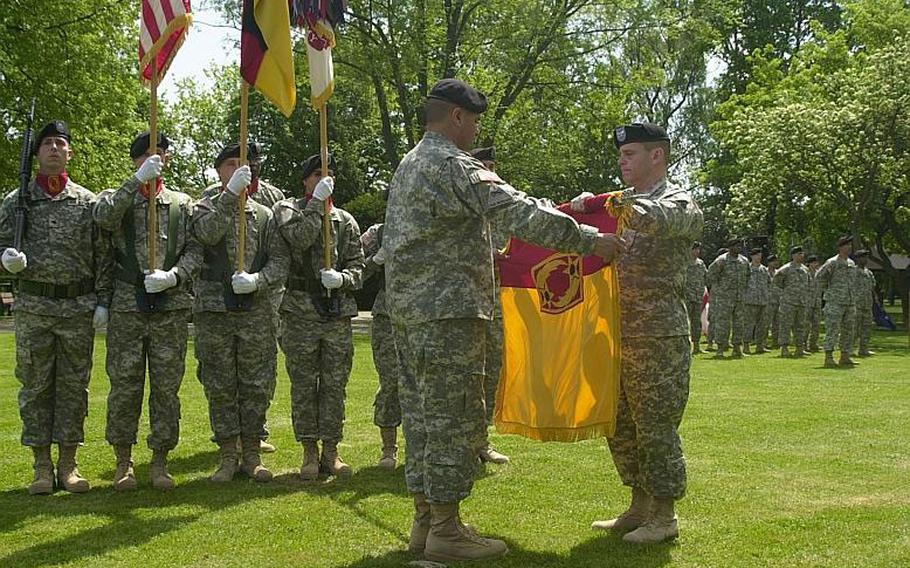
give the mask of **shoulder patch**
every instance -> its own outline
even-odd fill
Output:
[[[469,179],[472,184],[485,183],[483,182],[500,184],[505,183],[496,173],[485,169],[479,169],[469,173]]]

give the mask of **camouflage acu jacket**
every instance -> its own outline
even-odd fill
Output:
[[[835,256],[828,259],[818,272],[817,277],[826,302],[848,305],[856,304],[857,268],[853,260],[849,258],[843,259]]]
[[[686,274],[686,300],[691,303],[696,302],[702,302],[706,286],[707,269],[703,259],[697,258],[688,263]]]
[[[747,288],[750,275],[750,262],[741,255],[733,256],[729,252],[718,257],[711,264],[708,269],[707,284],[710,290],[711,298],[716,301],[742,302]]]
[[[272,208],[277,203],[286,198],[283,191],[269,183],[261,179],[258,182],[258,187],[257,191],[249,195],[252,200],[269,208]],[[214,197],[222,192],[223,186],[219,183],[208,186],[202,192],[201,198]]]
[[[763,306],[769,304],[771,290],[772,278],[766,267],[762,265],[754,266],[750,265],[750,271],[749,278],[744,299],[744,303],[748,305],[756,305]]]
[[[789,262],[781,267],[775,274],[773,278],[774,285],[779,291],[781,304],[789,306],[804,306],[808,305],[807,300],[809,296],[809,285],[810,277],[808,269],[805,265]]]

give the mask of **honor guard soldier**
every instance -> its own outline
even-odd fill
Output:
[[[17,282],[17,296],[15,301],[16,375],[20,382],[19,407],[23,426],[21,442],[33,450],[35,479],[28,489],[30,494],[53,493],[55,478],[50,445],[56,443],[59,450],[56,477],[57,486],[77,494],[90,490],[90,483],[78,473],[76,459],[77,448],[84,442],[84,422],[87,411],[95,327],[107,323],[111,289],[111,267],[110,238],[93,222],[92,212],[97,196],[70,178],[67,166],[73,156],[70,131],[65,122],[57,120],[49,123],[38,134],[32,149],[39,165],[37,177],[5,197],[0,208],[0,274],[14,277]],[[15,247],[17,210],[21,207],[26,219],[19,248]]]

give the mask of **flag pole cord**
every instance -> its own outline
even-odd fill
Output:
[[[149,272],[155,270],[157,263],[157,244],[158,230],[157,207],[157,178],[146,183],[147,197],[147,234],[148,268]],[[157,154],[158,126],[158,99],[157,92],[159,79],[158,60],[157,54],[151,58],[151,77],[149,145],[149,156]]]
[[[241,77],[240,118],[240,146],[239,153],[240,167],[248,164],[248,117],[249,95],[249,84]],[[236,271],[241,272],[245,270],[246,236],[246,205],[248,187],[241,191],[238,200],[238,238],[236,254]]]
[[[327,113],[327,104],[323,103],[319,108],[320,128],[320,145],[322,177],[328,176],[328,168],[329,164],[328,153],[328,136]],[[330,216],[331,204],[331,198],[324,200],[325,208],[322,227],[323,231],[323,238],[324,268],[328,269],[332,268],[331,247],[332,249],[331,232],[331,220]]]

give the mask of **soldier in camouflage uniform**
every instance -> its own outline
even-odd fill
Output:
[[[662,126],[647,123],[618,127],[614,133],[614,142],[620,152],[620,164],[623,180],[634,188],[634,193],[623,199],[630,215],[624,222],[622,237],[629,245],[618,266],[622,336],[620,392],[615,435],[609,439],[609,446],[621,481],[632,489],[632,501],[628,509],[615,519],[594,522],[593,528],[624,534],[623,541],[641,544],[661,542],[679,536],[674,504],[686,493],[686,467],[678,430],[688,399],[691,356],[691,342],[685,285],[687,268],[691,263],[691,243],[701,235],[703,215],[689,192],[669,183],[666,176],[671,142]]]
[[[875,302],[875,276],[867,267],[870,252],[864,249],[855,254],[858,280],[856,288],[856,322],[854,334],[858,341],[858,356],[867,357],[875,354],[868,349],[874,324],[873,311],[873,306]]]
[[[490,227],[551,249],[612,257],[622,245],[617,237],[600,235],[593,227],[581,227],[571,218],[512,188],[467,153],[476,135],[478,117],[486,108],[486,97],[462,81],[447,78],[434,85],[425,104],[426,135],[402,160],[391,182],[383,245],[386,250],[386,291],[399,357],[400,389],[406,445],[406,484],[414,498],[415,514],[409,547],[429,559],[443,562],[497,557],[508,551],[504,541],[484,538],[460,522],[459,505],[472,491],[478,452],[486,425],[483,388],[487,322],[492,318],[495,289]]]
[[[790,358],[788,347],[792,338],[795,348],[793,356],[798,358],[807,355],[805,340],[806,310],[809,296],[809,286],[810,278],[809,271],[803,263],[804,257],[804,252],[801,246],[791,247],[790,253],[791,261],[777,270],[773,278],[773,285],[778,291],[780,299],[778,343],[781,349],[781,358]]]
[[[371,341],[373,361],[379,377],[380,385],[374,400],[374,424],[379,427],[382,443],[382,454],[378,464],[382,468],[393,469],[397,466],[398,458],[397,429],[401,422],[401,407],[398,394],[398,378],[397,357],[391,323],[386,305],[384,268],[385,260],[385,250],[382,246],[384,224],[373,224],[360,236],[365,259],[363,274],[364,283],[373,278],[379,279],[379,288],[372,307]]]
[[[772,285],[770,294],[769,303],[766,309],[766,315],[763,326],[763,337],[767,336],[769,330],[770,331],[771,341],[770,345],[771,349],[777,349],[779,346],[778,340],[779,332],[779,317],[780,295],[779,290]],[[777,256],[773,254],[768,256],[767,263],[768,271],[772,279],[780,267],[780,262]]]
[[[807,344],[807,348],[810,353],[815,353],[819,351],[818,341],[819,337],[822,303],[822,296],[820,286],[817,277],[817,273],[820,267],[819,261],[817,255],[810,255],[807,260],[810,276],[809,295],[807,303],[807,319],[806,334],[807,338],[804,342]]]
[[[291,382],[292,417],[296,440],[303,444],[304,454],[300,473],[303,480],[314,480],[320,472],[338,476],[351,476],[352,470],[338,454],[338,445],[342,440],[345,415],[346,387],[353,363],[353,344],[351,319],[358,314],[353,292],[361,288],[364,260],[360,230],[353,216],[338,207],[331,207],[331,268],[324,268],[322,220],[326,202],[334,188],[334,167],[330,167],[328,177],[322,178],[322,159],[317,155],[309,158],[302,173],[307,195],[301,199],[288,199],[276,205],[275,210],[281,234],[292,254],[287,290],[281,307],[283,328],[280,340]],[[320,458],[317,442],[322,440],[322,454]]]
[[[15,303],[16,375],[20,382],[19,407],[23,426],[21,442],[33,450],[35,477],[28,489],[30,494],[48,494],[54,490],[54,466],[51,460],[51,443],[59,444],[56,482],[69,492],[84,492],[90,490],[90,483],[79,475],[76,462],[77,447],[83,443],[94,335],[93,324],[97,327],[107,322],[111,290],[111,271],[110,240],[91,220],[96,196],[70,179],[65,168],[72,157],[69,128],[63,121],[52,121],[38,133],[34,149],[39,166],[38,176],[26,187],[25,200],[27,222],[20,250],[13,248],[18,191],[9,192],[0,205],[0,275],[16,278],[18,291]]]
[[[167,454],[177,445],[179,436],[180,402],[178,394],[184,373],[189,319],[192,302],[192,283],[202,259],[201,247],[189,236],[193,205],[189,195],[165,188],[160,175],[169,158],[167,151],[170,142],[163,134],[158,136],[157,147],[165,156],[149,153],[150,134],[146,132],[136,137],[130,148],[130,155],[138,169],[118,190],[106,190],[99,195],[93,216],[100,227],[111,233],[116,263],[114,291],[108,328],[106,369],[112,385],[108,398],[106,439],[114,447],[117,463],[114,484],[116,490],[133,490],[137,486],[131,455],[132,446],[137,443],[137,432],[144,390],[146,365],[149,370],[149,406],[150,432],[147,443],[153,452],[150,475],[153,488],[171,490],[175,484],[166,467]],[[152,264],[157,267],[149,274],[148,235],[148,198],[150,187],[155,187],[158,213],[158,255]]]
[[[687,266],[685,287],[687,307],[690,329],[690,337],[693,346],[692,353],[697,354],[702,352],[700,348],[701,330],[701,315],[706,285],[707,269],[704,262],[700,257],[701,249],[701,243],[697,241],[692,245],[690,261]]]
[[[852,353],[856,311],[856,290],[857,270],[854,261],[849,257],[852,250],[852,237],[844,236],[837,241],[838,254],[828,259],[817,274],[820,287],[824,294],[825,305],[823,311],[826,324],[826,333],[824,345],[825,355],[825,367],[830,368],[855,366],[855,362],[851,358]],[[836,364],[833,358],[833,350],[840,344],[840,360]]]
[[[251,141],[248,145],[248,158],[252,179],[247,191],[248,198],[271,209],[277,203],[285,199],[285,195],[283,191],[259,177],[263,155],[260,145]],[[201,198],[214,197],[224,191],[224,185],[236,168],[236,164],[227,161],[240,158],[240,143],[232,143],[225,146],[215,159],[214,166],[219,175],[219,182],[211,185],[203,190]],[[284,291],[283,283],[278,287],[270,292],[274,309],[275,325],[280,335],[280,323],[279,310]],[[269,432],[266,423],[260,433],[260,451],[264,453],[272,453],[276,451],[275,446],[268,442]],[[269,399],[274,399],[274,389]],[[273,384],[277,385],[277,376]],[[225,168],[225,172],[220,171]]]
[[[707,342],[706,351],[715,351],[716,337],[716,327],[714,318],[711,317],[710,310],[710,293],[709,295],[707,308]],[[727,253],[728,249],[725,247],[720,247],[715,255],[715,259]],[[705,278],[706,289],[707,287],[707,272]]]
[[[744,300],[745,309],[744,352],[748,354],[750,344],[755,344],[755,354],[766,353],[765,343],[767,331],[763,326],[766,308],[769,301],[771,284],[771,277],[766,267],[761,264],[762,248],[753,248],[750,252],[750,274]]]
[[[737,239],[731,239],[728,243],[728,252],[712,262],[708,269],[707,282],[710,292],[711,308],[708,315],[715,321],[718,348],[715,358],[720,359],[724,357],[724,353],[730,345],[732,331],[732,358],[742,358],[741,348],[743,341],[743,300],[749,280],[750,269],[748,261],[740,254],[741,242]]]
[[[193,212],[192,235],[203,245],[204,261],[195,289],[195,345],[199,376],[209,403],[210,424],[221,455],[220,466],[211,479],[216,482],[230,482],[238,468],[238,443],[242,449],[239,468],[251,478],[260,482],[270,481],[273,474],[261,463],[259,439],[275,385],[277,358],[276,326],[272,295],[283,286],[288,274],[289,253],[278,233],[271,209],[248,198],[245,211],[246,234],[243,270],[237,272],[238,198],[249,185],[252,177],[249,166],[240,166],[238,158],[230,158],[218,169],[226,190],[215,196],[202,199]]]

